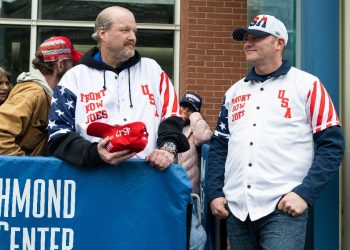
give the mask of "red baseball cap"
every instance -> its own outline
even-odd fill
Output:
[[[143,122],[135,122],[123,125],[115,125],[113,126],[105,123],[99,122],[95,122],[90,124],[87,128],[87,135],[103,138],[110,136],[113,138],[107,145],[107,151],[112,152],[128,149],[133,152],[137,153],[143,150],[146,146],[148,142],[148,135],[147,131],[146,126]]]
[[[61,59],[71,59],[77,62],[79,62],[81,57],[83,53],[77,51],[74,47],[71,42],[67,37],[61,36],[54,36],[47,39],[40,45],[38,49],[43,55],[44,61],[47,62],[57,61]]]

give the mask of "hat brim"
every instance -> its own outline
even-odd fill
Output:
[[[111,125],[99,122],[94,122],[90,124],[89,125],[87,128],[87,133],[88,135],[98,137],[103,138],[105,133],[109,131],[110,131],[110,129],[114,127]]]
[[[233,39],[237,40],[238,41],[243,41],[246,33],[250,34],[257,37],[263,37],[271,35],[272,34],[259,30],[244,28],[239,28],[235,30],[234,30],[232,34]]]
[[[185,101],[181,101],[180,104],[180,106],[190,107],[191,108],[195,111],[199,111],[192,103]]]

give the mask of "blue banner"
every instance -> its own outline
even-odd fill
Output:
[[[102,249],[106,250],[111,249],[133,250],[138,249],[186,249],[186,226],[187,206],[191,201],[191,185],[186,172],[181,165],[172,165],[165,171],[159,171],[142,161],[128,161],[116,166],[105,166],[92,169],[77,167],[52,157],[28,157],[0,156],[0,250],[5,249],[60,249],[64,250],[77,249],[91,250]]]

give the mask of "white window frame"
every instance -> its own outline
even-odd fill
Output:
[[[64,27],[87,27],[94,28],[94,21],[86,22],[88,21],[77,21],[55,20],[38,20],[38,8],[39,0],[32,0],[31,16],[31,20],[19,19],[0,18],[0,24],[5,25],[17,25],[30,26],[30,44],[29,63],[33,57],[34,58],[36,50],[37,38],[37,31],[39,26]],[[174,75],[173,82],[175,89],[178,94],[179,90],[179,74],[180,40],[180,10],[181,0],[175,0],[174,11],[174,24],[161,24],[143,23],[137,24],[138,29],[142,29],[163,30],[174,31],[174,48],[173,69]],[[29,70],[32,70],[32,65],[30,63]]]

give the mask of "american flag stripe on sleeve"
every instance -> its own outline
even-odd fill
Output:
[[[163,98],[162,116],[162,120],[163,120],[171,116],[179,116],[180,114],[180,110],[178,100],[175,91],[169,78],[165,72],[161,72],[160,87],[160,91]]]
[[[340,123],[336,111],[329,95],[324,87],[321,82],[315,81],[313,85],[313,89],[311,91],[311,95],[309,92],[308,98],[310,98],[309,102],[310,114],[312,128],[314,133],[319,132],[329,127],[339,125],[340,127]]]

